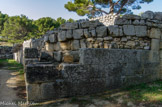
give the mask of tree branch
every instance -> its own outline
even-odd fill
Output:
[[[118,0],[116,3],[113,4],[116,5],[122,0]]]
[[[124,0],[124,1],[121,6],[118,12],[116,13],[119,14],[121,14],[119,13],[123,10],[122,9],[124,6],[128,1],[129,0]]]

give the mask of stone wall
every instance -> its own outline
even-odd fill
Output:
[[[0,46],[0,59],[13,59],[12,47],[4,46]]]
[[[53,30],[48,32],[39,39],[32,39],[24,42],[22,50],[23,50],[23,60],[25,71],[27,90],[27,97],[29,101],[38,101],[63,97],[67,97],[81,95],[90,94],[100,92],[110,88],[115,88],[128,85],[138,84],[144,82],[148,82],[156,80],[162,78],[162,51],[161,53],[162,45],[162,18],[161,13],[155,13],[148,11],[139,16],[135,15],[114,16],[113,14],[112,18],[107,16],[105,20],[108,20],[106,25],[99,17],[99,20],[85,21],[64,24],[58,29]]]

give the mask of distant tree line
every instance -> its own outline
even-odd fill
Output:
[[[20,43],[31,38],[39,38],[47,32],[47,31],[52,30],[55,28],[57,28],[62,24],[68,22],[74,22],[74,20],[70,18],[69,20],[66,20],[60,17],[56,19],[56,20],[50,17],[44,17],[37,20],[32,20],[27,17],[28,16],[23,15],[17,16],[13,16],[11,17],[6,14],[4,14],[0,12],[0,34],[1,38],[0,40],[12,43]]]

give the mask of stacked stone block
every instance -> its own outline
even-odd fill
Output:
[[[4,46],[0,46],[0,59],[13,59],[12,47]]]
[[[162,45],[161,47],[162,41],[162,20],[161,13],[148,11],[139,16],[135,15],[112,16],[107,24],[103,23],[100,19],[96,20],[76,22],[72,23],[67,23],[63,24],[60,28],[52,31],[47,32],[42,38],[34,40],[30,40],[24,43],[24,54],[26,70],[26,81],[29,101],[37,101],[53,99],[63,97],[67,97],[81,95],[91,94],[104,91],[110,88],[115,88],[130,85],[138,84],[144,82],[148,82],[156,80],[162,78]],[[32,59],[35,58],[38,60],[34,62],[30,61],[27,64],[27,59]]]

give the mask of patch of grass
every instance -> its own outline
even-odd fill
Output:
[[[1,59],[0,62],[0,67],[7,67],[8,70],[18,71],[20,75],[21,74],[24,74],[23,65],[18,63],[18,62],[15,61],[11,59]]]
[[[147,84],[142,84],[128,87],[123,90],[128,91],[129,98],[133,101],[135,102],[139,101],[140,102],[155,102],[162,103],[162,81],[157,81]]]

